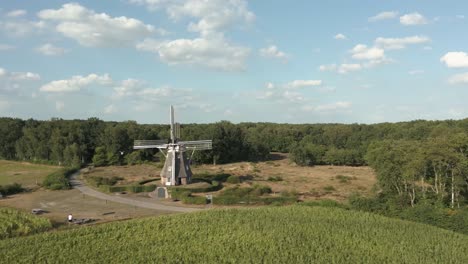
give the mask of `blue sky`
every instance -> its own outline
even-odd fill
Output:
[[[213,122],[221,120],[236,122],[329,123],[370,123],[404,121],[418,119],[460,119],[468,117],[468,33],[468,1],[426,1],[418,0],[396,1],[353,1],[169,0],[123,0],[89,1],[3,1],[0,5],[0,116],[43,119],[55,117],[67,119],[97,117],[104,120],[135,120],[140,123],[167,123],[169,105],[175,105],[177,118],[182,122]]]

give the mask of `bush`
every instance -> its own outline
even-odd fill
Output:
[[[326,199],[323,200],[311,201],[300,203],[300,205],[307,206],[312,206],[329,207],[335,207],[342,208],[346,209],[347,207],[344,205],[334,200]]]
[[[200,174],[194,175],[193,178],[194,181],[202,181],[206,182],[211,183],[214,181],[222,182],[226,182],[227,179],[231,176],[230,174],[222,173],[216,174],[202,173]]]
[[[151,178],[153,179],[149,179],[143,180],[139,182],[138,183],[138,184],[143,185],[147,183],[160,180],[160,178]]]
[[[68,177],[78,170],[78,168],[66,168],[47,175],[42,184],[45,188],[55,190],[61,190],[70,189],[70,185],[68,181]]]
[[[111,186],[115,185],[118,181],[123,180],[125,179],[121,177],[114,176],[110,178],[106,177],[94,176],[90,176],[92,177],[87,177],[87,181],[92,185],[96,187],[98,187],[102,185],[107,185]]]
[[[280,176],[269,176],[267,180],[272,182],[276,182],[283,181],[283,178]]]
[[[236,184],[240,183],[241,181],[239,176],[231,175],[233,176],[229,176],[226,181],[227,183]]]
[[[99,188],[102,191],[111,193],[118,192],[130,192],[134,193],[147,192],[151,192],[155,190],[157,186],[155,185],[126,185],[116,186],[104,185],[100,185]]]
[[[330,193],[336,190],[333,186],[326,186],[322,189],[328,193]]]
[[[338,175],[334,178],[339,179],[337,180],[341,183],[348,183],[352,178],[353,177],[341,175]]]
[[[23,192],[24,190],[24,189],[21,184],[15,183],[11,184],[10,184],[2,186],[0,184],[0,193],[3,195],[10,195]]]

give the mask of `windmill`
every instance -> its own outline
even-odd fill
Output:
[[[174,123],[174,109],[172,105],[170,107],[170,143],[164,140],[135,140],[133,149],[158,149],[162,152],[166,159],[162,170],[160,174],[162,184],[168,186],[191,184],[192,174],[190,167],[190,162],[193,155],[196,150],[207,150],[212,149],[212,140],[184,141],[180,141],[180,123]],[[187,155],[187,151],[191,151],[190,158]]]

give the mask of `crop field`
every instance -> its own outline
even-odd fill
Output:
[[[0,239],[4,239],[10,237],[32,234],[50,229],[52,226],[51,222],[47,219],[25,213],[15,209],[5,208],[0,207]]]
[[[46,176],[51,173],[61,168],[57,166],[42,165],[23,162],[8,161],[4,160],[0,160],[0,185],[4,185],[11,184],[16,182],[26,187],[36,186],[38,182],[41,183]]]
[[[312,207],[295,205],[287,207],[268,207],[252,209],[230,209],[205,211],[194,213],[133,220],[59,232],[46,233],[20,238],[16,238],[0,241],[1,263],[31,263],[36,262],[61,263],[148,263],[390,263],[468,263],[468,236],[417,223],[403,221],[366,213],[344,210],[336,208]]]

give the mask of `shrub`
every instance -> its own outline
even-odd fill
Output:
[[[87,181],[92,185],[96,187],[98,187],[102,185],[107,185],[111,186],[115,185],[118,181],[123,180],[125,179],[121,177],[114,176],[110,178],[106,177],[94,176],[90,176],[92,177],[87,177]]]
[[[55,190],[61,190],[70,189],[70,185],[68,181],[68,177],[78,170],[78,168],[66,168],[55,172],[48,175],[47,175],[42,184],[45,188]]]
[[[280,176],[269,176],[267,180],[272,182],[276,182],[283,181],[283,178]]]
[[[336,190],[334,187],[329,185],[330,186],[326,186],[323,188],[325,192],[326,191],[328,193],[330,193]]]
[[[337,180],[341,183],[347,183],[354,178],[350,177],[351,176],[338,175],[334,178],[339,179]]]
[[[240,183],[241,181],[239,176],[231,175],[233,176],[229,176],[226,181],[227,183],[236,184]]]
[[[2,186],[0,184],[0,193],[3,195],[10,195],[22,192],[24,191],[24,189],[21,184],[15,183],[11,184],[10,184]]]

